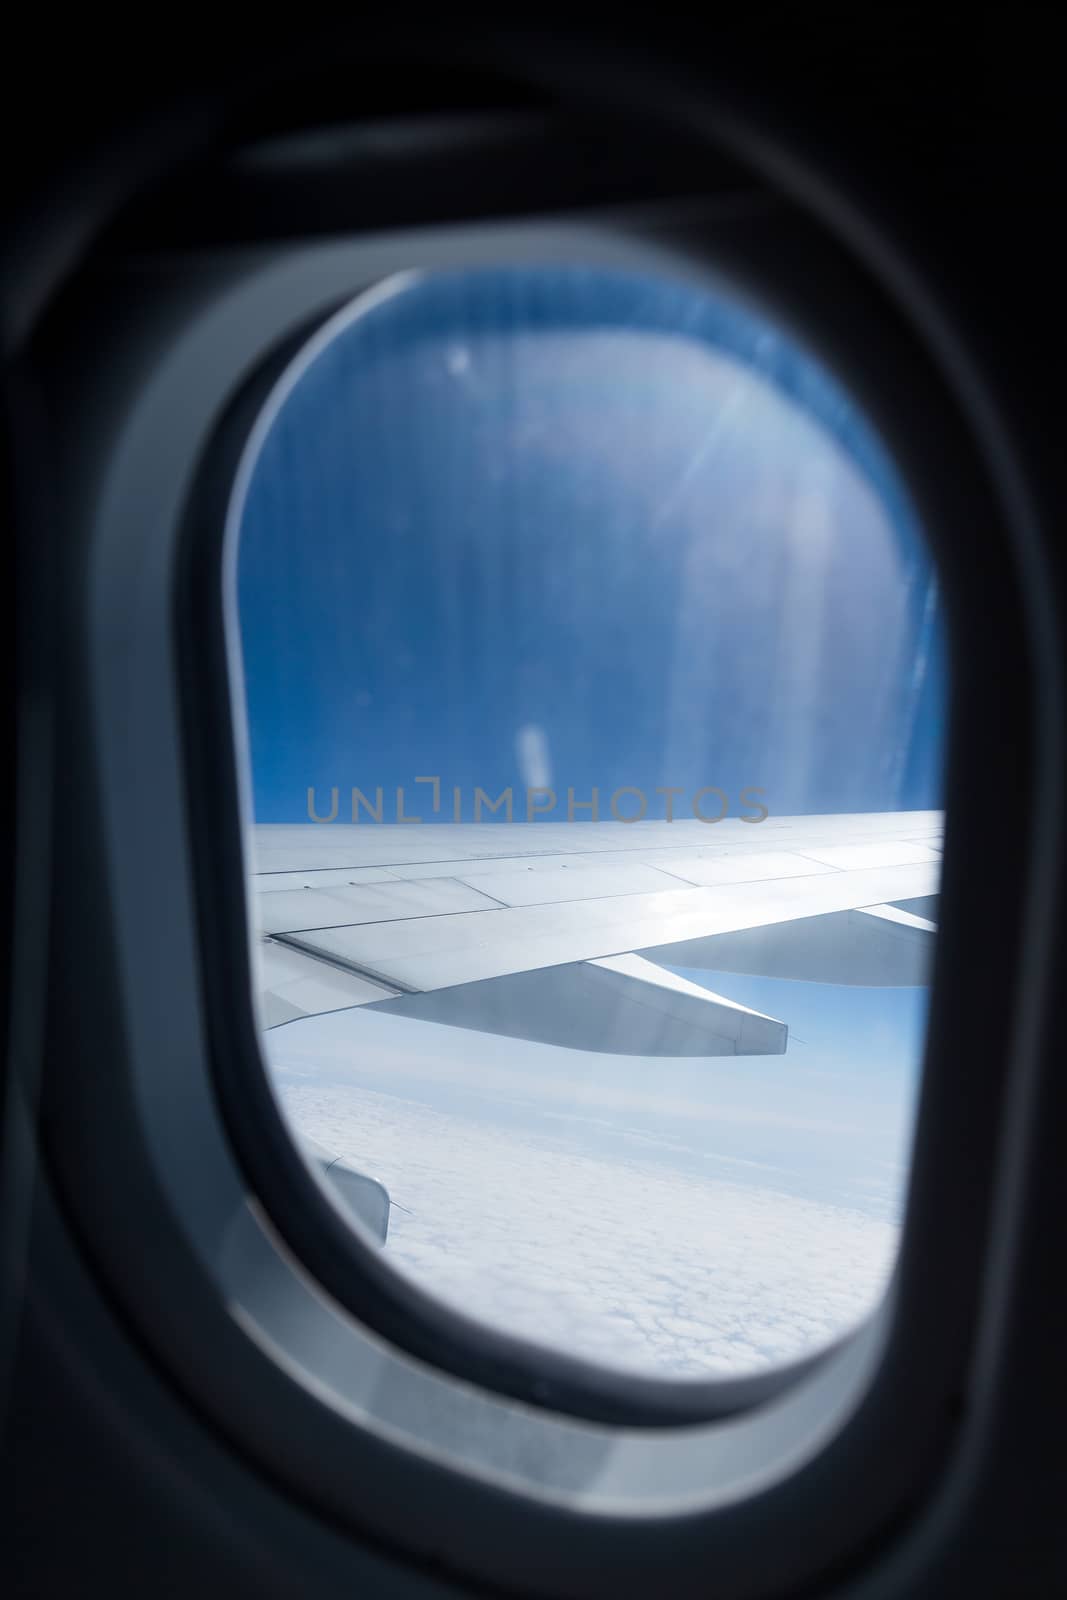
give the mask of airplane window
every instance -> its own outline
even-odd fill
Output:
[[[837,382],[786,333],[723,289],[611,268],[550,265],[403,275],[362,296],[315,337],[279,384],[254,433],[231,519],[239,534],[236,586],[251,769],[256,999],[269,1071],[288,1125],[367,1239],[428,1292],[499,1329],[624,1370],[670,1379],[749,1373],[824,1346],[870,1312],[885,1289],[899,1238],[938,912],[945,653],[936,575],[909,502],[881,443]]]

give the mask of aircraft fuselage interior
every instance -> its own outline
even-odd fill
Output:
[[[4,1062],[0,1090],[0,1587],[10,1595],[303,1596],[902,1600],[1067,1594],[1063,995],[1067,990],[1067,573],[1063,559],[1061,94],[1051,12],[986,6],[949,15],[835,5],[564,19],[434,14],[130,23],[26,16],[13,23],[2,275],[5,582]]]

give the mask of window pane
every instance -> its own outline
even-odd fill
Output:
[[[643,1374],[676,1377],[758,1370],[832,1340],[875,1305],[895,1257],[921,1056],[940,867],[944,649],[935,572],[904,493],[880,443],[834,380],[776,328],[722,294],[640,274],[559,266],[449,272],[392,280],[333,320],[289,372],[264,415],[236,504],[239,614],[253,781],[257,996],[270,1071],[293,1132],[388,1259],[435,1295],[512,1333]]]

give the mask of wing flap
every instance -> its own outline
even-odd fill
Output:
[[[371,1009],[439,1023],[594,1052],[648,1056],[709,1056],[781,1054],[786,1050],[788,1031],[784,1023],[707,991],[634,955],[558,965],[372,1003]]]
[[[697,940],[674,943],[641,952],[650,960],[705,971],[825,983],[879,987],[905,987],[928,982],[937,927],[931,922],[883,904],[733,931]]]
[[[390,997],[398,991],[392,987],[275,941],[269,941],[256,946],[257,985],[263,1025],[269,1028],[303,1017],[347,1008]]]

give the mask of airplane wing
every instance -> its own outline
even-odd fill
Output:
[[[760,822],[638,822],[260,825],[255,830],[254,904],[261,1018],[267,1028],[310,1015],[357,1006],[575,1048],[643,1055],[774,1054],[786,1050],[787,1024],[712,993],[671,968],[868,985],[908,985],[925,983],[935,935],[942,832],[940,812],[770,817]]]

